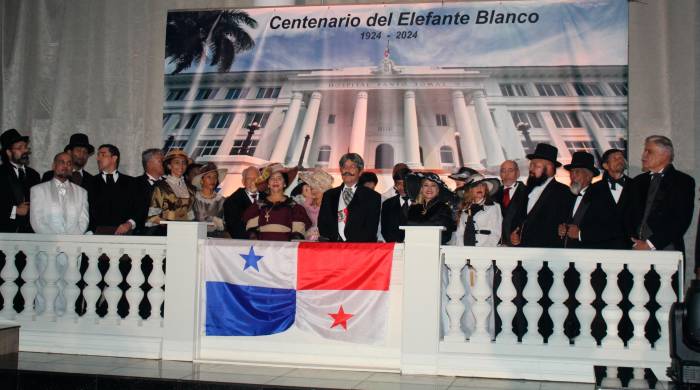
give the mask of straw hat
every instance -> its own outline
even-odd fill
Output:
[[[273,173],[281,173],[285,180],[285,188],[289,186],[296,177],[298,171],[297,167],[290,168],[286,167],[279,163],[272,163],[262,168],[260,175],[256,180],[255,183],[259,191],[263,192],[267,190],[267,182]]]
[[[324,171],[319,169],[314,169],[316,170],[303,171],[299,173],[299,180],[305,183],[311,187],[319,190],[324,192],[331,188],[334,180],[332,176]]]
[[[185,159],[188,165],[192,163],[192,159],[181,149],[177,148],[175,149],[171,149],[166,155],[163,160],[163,164],[165,165],[166,164],[171,160],[177,157],[181,157]]]
[[[222,183],[226,176],[228,171],[224,168],[218,169],[214,163],[209,162],[200,169],[200,173],[193,178],[192,184],[199,189],[201,189],[201,185],[202,179],[205,174],[212,172],[217,172],[218,179],[218,183]]]

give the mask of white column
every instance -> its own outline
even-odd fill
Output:
[[[558,148],[559,160],[560,162],[565,161],[571,161],[571,154],[566,145],[565,142],[560,134],[560,129],[556,127],[556,125],[552,117],[551,112],[547,111],[542,112],[543,123],[550,136],[551,142],[554,146]]]
[[[475,134],[467,127],[468,117],[464,95],[462,91],[454,91],[452,95],[453,109],[455,114],[456,126],[460,136],[462,150],[465,155],[463,156],[465,164],[468,167],[476,169],[483,169],[478,151],[478,149]]]
[[[303,147],[305,135],[309,135],[309,142],[307,145],[306,153],[304,157],[303,166],[307,166],[308,157],[310,153],[311,143],[313,139],[317,122],[320,105],[322,97],[321,93],[316,91],[312,93],[307,108],[301,127],[299,135],[293,149],[291,164],[296,164],[300,158]]]
[[[235,113],[230,125],[226,132],[221,145],[219,149],[216,154],[218,156],[228,156],[240,129],[245,125],[246,113]],[[243,135],[247,134],[247,129],[243,129]]]
[[[419,137],[415,98],[415,91],[406,91],[404,94],[404,131],[405,153],[405,163],[411,168],[423,168],[420,160]]]
[[[272,162],[279,162],[284,164],[287,151],[290,145],[293,133],[297,120],[301,106],[303,94],[299,92],[294,92],[292,98],[292,99],[278,135],[274,148],[269,160]]]
[[[506,154],[506,158],[513,160],[525,159],[525,152],[521,142],[521,137],[520,132],[516,129],[511,116],[504,106],[495,107],[495,115],[498,125],[497,130],[501,138],[501,142]]]
[[[361,91],[357,93],[354,113],[349,148],[349,152],[353,152],[362,155],[364,154],[367,116],[367,111],[368,93],[365,91]]]
[[[598,125],[594,118],[592,112],[587,111],[581,112],[582,120],[583,118],[584,126],[587,128],[600,149],[601,153],[611,148],[609,141],[605,135],[603,131]]]
[[[486,151],[487,166],[493,167],[501,164],[505,159],[498,134],[496,132],[492,117],[483,91],[479,90],[473,92],[472,97],[477,115],[477,119]]]

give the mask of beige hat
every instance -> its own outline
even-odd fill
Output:
[[[307,184],[312,188],[314,188],[324,192],[331,188],[332,188],[334,179],[331,175],[322,170],[318,169],[303,171],[299,173],[299,180]]]
[[[220,169],[217,168],[216,165],[210,162],[205,165],[200,169],[200,173],[194,177],[191,184],[201,190],[201,181],[205,174],[212,172],[217,172],[218,180],[219,184],[221,184],[225,178],[227,174],[227,169],[222,168]]]

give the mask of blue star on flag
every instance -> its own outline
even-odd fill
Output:
[[[238,254],[245,260],[245,264],[243,270],[245,270],[250,267],[254,268],[255,270],[259,272],[258,264],[257,264],[263,257],[264,256],[259,256],[255,254],[253,246],[251,246],[249,252],[246,254]]]

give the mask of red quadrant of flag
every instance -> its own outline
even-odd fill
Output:
[[[378,244],[356,243],[300,243],[298,249],[297,276],[297,290],[367,290],[388,291],[389,287],[394,246],[394,243]]]

